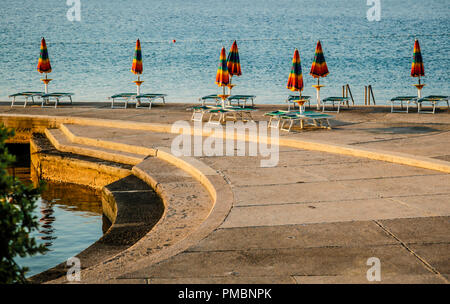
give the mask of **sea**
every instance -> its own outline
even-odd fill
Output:
[[[144,68],[141,91],[145,93],[166,93],[168,102],[196,103],[201,96],[222,92],[215,82],[221,47],[225,47],[228,53],[233,41],[237,40],[243,76],[233,78],[233,94],[256,94],[255,104],[281,104],[291,92],[286,87],[295,48],[299,49],[305,86],[302,95],[315,95],[316,80],[309,75],[317,41],[321,41],[330,74],[321,80],[321,97],[341,96],[343,85],[349,84],[356,104],[364,104],[364,86],[372,85],[376,104],[385,104],[388,99],[398,95],[415,95],[417,79],[410,76],[414,40],[419,38],[425,69],[423,95],[449,95],[450,42],[450,0],[226,0],[66,0],[2,0],[0,11],[0,101],[7,101],[10,94],[22,91],[43,91],[43,86],[36,68],[39,56],[41,38],[45,37],[53,70],[48,76],[52,81],[49,85],[49,92],[74,92],[74,102],[108,102],[108,97],[116,93],[137,91],[131,69],[136,39],[141,41]]]

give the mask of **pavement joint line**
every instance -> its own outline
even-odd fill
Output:
[[[262,186],[274,186],[283,185],[306,184],[316,184],[334,182],[360,181],[379,180],[394,179],[414,177],[419,177],[438,176],[442,175],[445,176],[449,174],[443,173],[435,173],[433,174],[410,175],[404,176],[391,176],[381,177],[365,178],[343,179],[332,179],[321,181],[301,181],[288,183],[266,184],[258,184],[238,185],[234,186],[237,188],[242,188]],[[318,177],[322,177],[319,174]]]
[[[374,220],[374,223],[378,225],[379,227],[396,240],[401,244],[403,248],[418,259],[423,265],[426,269],[435,274],[447,284],[449,284],[449,281],[437,270],[431,265],[423,258],[410,248],[409,249],[408,245],[404,242],[386,227],[380,222],[378,220]]]
[[[289,202],[270,204],[254,204],[242,205],[238,205],[234,206],[237,208],[246,207],[264,207],[268,206],[289,205],[298,205],[317,204],[328,203],[341,202],[343,201],[348,202],[361,201],[377,199],[384,199],[401,198],[405,198],[423,196],[430,197],[428,196],[450,195],[450,193],[439,193],[435,194],[420,194],[412,195],[394,196],[378,197],[380,196],[369,198],[371,197],[364,198],[350,199],[326,200],[313,201],[299,202]],[[241,202],[243,201],[237,201],[237,203]],[[443,216],[441,215],[434,215],[437,216]]]
[[[393,197],[392,197],[388,199],[390,200],[401,205],[405,206],[409,208],[415,209],[419,211],[424,213],[427,217],[434,217],[439,215],[434,213],[433,213],[418,207],[410,205],[407,203]]]
[[[378,161],[373,161],[369,159],[362,159],[364,160],[356,161],[335,162],[325,163],[316,163],[300,165],[283,165],[276,167],[272,167],[275,168],[297,168],[312,167],[318,166],[339,165],[352,164],[363,163],[365,164],[370,163],[374,163]],[[235,167],[231,166],[227,166],[226,170],[235,169],[241,169],[244,167],[242,166]],[[259,169],[264,167],[257,166],[253,167],[254,166],[249,166],[244,168]],[[202,161],[206,157],[200,157]],[[214,163],[215,166],[218,163]]]
[[[289,277],[293,284],[299,284],[299,282],[295,279],[295,275],[289,275]]]
[[[165,276],[161,276],[142,278],[144,279],[148,279],[149,281],[153,280],[162,279],[201,279],[222,278],[231,278],[235,277],[236,278],[240,277],[245,278],[274,278],[287,277],[292,275],[280,275],[276,276],[264,275],[255,276],[254,274],[253,276],[245,275],[244,276],[233,274],[229,274],[231,275],[221,275],[201,276],[190,277],[178,276],[171,277]],[[139,277],[134,277],[132,278],[121,278],[124,279],[142,279]]]
[[[442,131],[432,132],[432,134],[427,134],[415,135],[400,137],[396,138],[384,139],[369,141],[363,142],[359,142],[349,143],[349,145],[353,145],[366,144],[381,142],[393,141],[400,140],[416,138],[428,137],[438,135],[442,135],[442,134],[450,132],[449,130],[440,130]]]
[[[236,226],[232,227],[220,227],[216,230],[234,230],[246,228],[270,228],[275,227],[272,225],[260,225],[256,226],[250,226],[240,227]],[[278,225],[276,226],[277,228],[282,227],[302,226],[310,226],[322,224],[323,223],[305,223],[301,224],[290,224]],[[373,222],[373,220],[360,220],[356,221],[352,221],[352,223],[354,223]],[[417,219],[430,218],[428,217],[416,217],[412,218],[408,218],[411,219]],[[342,222],[327,222],[323,224],[327,224],[340,223]],[[440,215],[435,217],[450,217],[450,216],[445,216]],[[407,244],[414,244],[414,242],[410,242]],[[438,243],[440,242],[435,242]]]
[[[115,191],[111,191],[111,193],[133,193],[150,192],[154,192],[154,190],[117,190]]]
[[[442,242],[436,241],[438,242],[408,242],[405,244],[412,245],[443,245],[450,244],[450,242],[445,242],[447,241]],[[440,217],[442,216],[438,216],[436,217]],[[425,217],[428,218],[430,217]]]
[[[182,253],[204,253],[209,252],[207,253],[215,252],[219,253],[221,252],[225,253],[226,252],[238,252],[259,251],[257,250],[265,251],[285,249],[291,250],[300,249],[331,249],[350,248],[354,249],[355,248],[362,248],[362,249],[366,248],[383,247],[388,247],[399,244],[387,243],[382,244],[369,244],[362,246],[351,246],[335,245],[313,246],[300,246],[282,247],[264,248],[254,247],[250,248],[234,249],[228,249],[206,250],[187,250]],[[447,242],[443,244],[448,244]],[[434,244],[436,243],[431,243]]]

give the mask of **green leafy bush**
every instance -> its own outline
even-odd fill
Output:
[[[21,267],[13,260],[17,256],[24,257],[28,255],[34,255],[38,253],[45,253],[47,250],[44,245],[37,245],[35,239],[30,236],[31,232],[38,228],[38,221],[36,216],[33,216],[33,212],[36,207],[36,202],[45,185],[42,183],[36,188],[31,185],[26,185],[8,174],[7,170],[15,161],[15,157],[9,154],[5,145],[5,141],[15,134],[13,130],[5,128],[4,125],[0,125],[0,283],[26,283],[25,274],[28,269],[25,267]]]

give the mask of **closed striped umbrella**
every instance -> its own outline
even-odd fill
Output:
[[[420,84],[420,78],[421,76],[425,76],[424,67],[419,42],[416,38],[414,45],[413,62],[412,61],[411,76],[414,77],[418,77],[419,79],[419,86]]]
[[[48,54],[48,52],[45,40],[46,39],[42,38],[41,43],[40,51],[40,55],[37,67],[38,72],[41,73],[50,73],[52,70]]]
[[[233,75],[234,76],[240,76],[242,75],[240,62],[238,49],[237,45],[236,40],[235,40],[232,45],[227,58],[227,65],[230,77],[229,86],[228,84],[230,95],[232,89],[234,85],[231,84]]]
[[[234,41],[229,52],[227,59],[227,65],[230,77],[231,76],[240,76],[242,75],[240,62],[238,49],[236,41]]]
[[[140,88],[141,84],[145,81],[140,81],[140,76],[143,72],[142,53],[141,48],[140,41],[141,40],[137,39],[136,44],[134,56],[131,70],[134,74],[138,75],[138,77],[137,81],[133,81],[137,86],[137,94],[139,97],[140,93]],[[140,104],[140,100],[138,98],[138,104]]]
[[[313,78],[317,78],[318,82],[318,85],[320,85],[320,77],[326,77],[329,73],[327,65],[325,59],[320,41],[318,41],[316,47],[314,60],[312,64],[310,74]]]
[[[136,42],[136,44],[134,56],[131,70],[134,74],[139,75],[143,73],[142,53],[141,48],[140,41],[139,38]]]
[[[226,52],[224,47],[222,47],[220,57],[219,64],[216,76],[216,80],[215,83],[219,86],[221,86],[225,88],[229,83],[229,74],[227,65],[227,61]]]
[[[302,71],[301,67],[301,63],[298,49],[295,49],[293,58],[291,71],[289,77],[287,85],[287,88],[291,90],[292,91],[299,91],[301,97],[301,90],[302,92],[304,86],[303,81]]]
[[[225,95],[225,87],[229,85],[230,83],[230,79],[227,65],[227,61],[226,52],[224,47],[223,46],[221,50],[219,64],[216,76],[216,80],[215,83],[219,86],[223,87],[223,94],[218,96],[222,98],[222,107],[225,107],[225,100],[230,95]]]

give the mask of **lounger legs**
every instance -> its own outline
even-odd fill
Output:
[[[215,124],[220,125],[222,121],[223,117],[223,114],[221,113],[211,113],[210,117],[209,118],[208,123],[213,124]],[[219,117],[218,120],[213,120],[214,116],[215,117],[217,116]]]
[[[337,111],[328,110],[326,111],[325,108],[325,102],[322,101],[322,112],[335,112],[338,113],[340,112],[340,109],[341,101],[336,102],[338,103],[337,107]],[[332,107],[334,110],[335,106],[335,101],[332,101]]]
[[[296,120],[292,119],[289,119],[289,128],[286,129],[284,126],[286,122],[286,120],[283,120],[281,124],[280,130],[281,130],[285,131],[290,132]],[[302,129],[304,128],[304,124],[303,119],[300,119],[300,129]]]
[[[300,123],[300,129],[304,129],[305,125],[305,123],[309,125],[313,125],[316,127],[320,128],[331,129],[331,125],[328,118],[319,118],[321,119],[310,118],[311,121],[312,119],[312,123],[307,121],[309,120],[307,119],[287,119],[281,120],[280,119],[279,124],[281,123],[280,130],[290,132],[295,123],[295,121],[299,121]],[[289,120],[289,127],[285,129],[285,125],[288,120]],[[270,123],[269,121],[269,125],[270,127]]]
[[[127,97],[124,101],[124,106],[122,107],[117,107],[114,105],[115,101],[115,98],[112,98],[111,108],[113,109],[116,108],[121,108],[126,109],[128,104],[128,99]]]
[[[11,103],[11,108],[17,105],[15,105],[16,101],[16,96],[14,96]],[[28,96],[25,96],[25,99],[23,107],[25,108],[27,104],[28,100]],[[34,101],[33,102],[34,104]]]
[[[280,126],[281,119],[280,121],[280,119],[276,119],[277,123],[275,124],[273,123],[274,117],[275,116],[271,116],[269,120],[268,127],[270,128],[274,128],[278,129]]]
[[[205,113],[204,111],[198,112],[200,111],[194,111],[191,118],[191,121],[194,121],[203,122],[203,118]],[[200,115],[200,118],[197,117]]]
[[[394,106],[395,102],[394,101],[390,101],[391,105],[391,113],[409,113],[409,111],[410,101],[406,101],[406,110],[403,110],[403,101],[400,101],[400,110],[394,110]],[[419,108],[419,105],[418,106]]]

